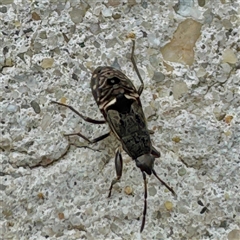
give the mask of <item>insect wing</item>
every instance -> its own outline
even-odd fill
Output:
[[[151,143],[149,134],[147,128],[144,114],[141,105],[136,99],[131,105],[128,113],[122,113],[114,109],[107,110],[107,120],[112,131],[121,142],[125,151],[134,159],[143,154],[151,152]]]

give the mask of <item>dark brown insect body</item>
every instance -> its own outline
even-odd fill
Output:
[[[147,192],[146,173],[149,175],[154,174],[162,184],[166,186],[174,195],[176,193],[163,181],[158,177],[154,169],[154,159],[160,157],[160,153],[153,147],[150,138],[149,130],[148,130],[140,99],[140,96],[144,88],[144,84],[137,67],[134,58],[134,51],[135,43],[133,40],[132,55],[131,60],[138,76],[141,82],[141,85],[137,91],[130,79],[120,71],[112,67],[99,67],[93,71],[91,82],[91,87],[92,93],[97,104],[105,119],[106,120],[95,120],[84,116],[70,106],[61,103],[53,102],[67,107],[71,109],[86,121],[97,124],[108,123],[111,130],[121,143],[123,148],[127,153],[135,162],[137,167],[142,171],[144,182],[144,207],[142,224],[140,231],[144,229],[147,206]],[[117,177],[112,182],[109,191],[109,196],[110,198],[113,185],[120,180],[122,173],[122,158],[120,150],[117,150],[115,158],[115,165]],[[78,135],[91,143],[97,142],[109,136],[111,132],[109,132],[95,139],[90,140],[80,133],[67,134],[67,136],[72,135]]]
[[[152,147],[149,132],[147,127],[138,92],[130,80],[120,71],[111,67],[98,67],[93,73],[91,81],[91,87],[93,95],[105,119],[109,124],[110,128],[117,138],[121,141],[123,149],[136,161],[137,166],[148,174],[152,173],[153,164],[155,158],[161,155]]]

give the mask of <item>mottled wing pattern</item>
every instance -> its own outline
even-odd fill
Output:
[[[107,111],[107,120],[109,124],[111,129],[119,140],[121,141],[124,149],[128,154],[130,156],[134,159],[141,155],[145,153],[149,153],[151,150],[151,144],[150,137],[148,132],[144,115],[141,107],[136,100],[130,105],[130,108],[128,112],[122,113],[116,110],[112,109]]]

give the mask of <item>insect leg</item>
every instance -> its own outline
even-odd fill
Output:
[[[85,116],[80,113],[75,109],[73,107],[66,104],[60,103],[55,101],[51,101],[50,103],[57,104],[61,106],[67,107],[68,108],[78,115],[79,116],[84,120],[87,122],[97,124],[102,124],[107,122],[104,120],[98,120],[90,118]]]
[[[72,136],[76,135],[83,138],[85,140],[92,144],[100,141],[104,139],[109,136],[110,136],[110,132],[107,133],[96,138],[92,140],[89,139],[85,136],[79,132],[80,133],[76,133],[64,134],[64,136]]]
[[[140,232],[142,232],[144,228],[145,224],[145,220],[147,211],[147,186],[146,175],[144,171],[142,171],[144,183],[144,207],[143,214],[142,223],[141,225]]]
[[[111,185],[109,189],[109,193],[108,197],[112,196],[111,195],[111,193],[113,185],[119,181],[122,175],[122,157],[119,149],[118,149],[115,155],[115,165],[116,173],[117,177],[116,178],[112,180]]]
[[[141,76],[136,63],[134,58],[135,42],[136,41],[132,40],[133,44],[132,47],[131,60],[134,67],[134,69],[136,72],[140,81],[141,81],[141,84],[138,90],[138,92],[139,96],[140,96],[144,88],[144,83]]]
[[[172,188],[167,185],[164,181],[160,179],[154,169],[152,169],[152,172],[155,176],[168,190],[172,192],[173,195],[177,195],[176,194]]]

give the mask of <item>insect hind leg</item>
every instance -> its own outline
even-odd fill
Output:
[[[136,62],[134,58],[135,42],[135,40],[132,40],[133,44],[132,46],[131,61],[133,65],[134,69],[136,72],[140,81],[141,81],[141,84],[138,90],[138,92],[139,96],[140,96],[144,88],[144,83],[141,76],[137,66]]]
[[[115,164],[116,176],[117,174],[116,178],[113,179],[110,186],[109,190],[108,199],[111,195],[111,193],[114,183],[115,185],[118,181],[119,182],[120,179],[122,175],[122,167],[123,163],[122,160],[122,156],[120,151],[119,148],[116,152],[115,157]]]

